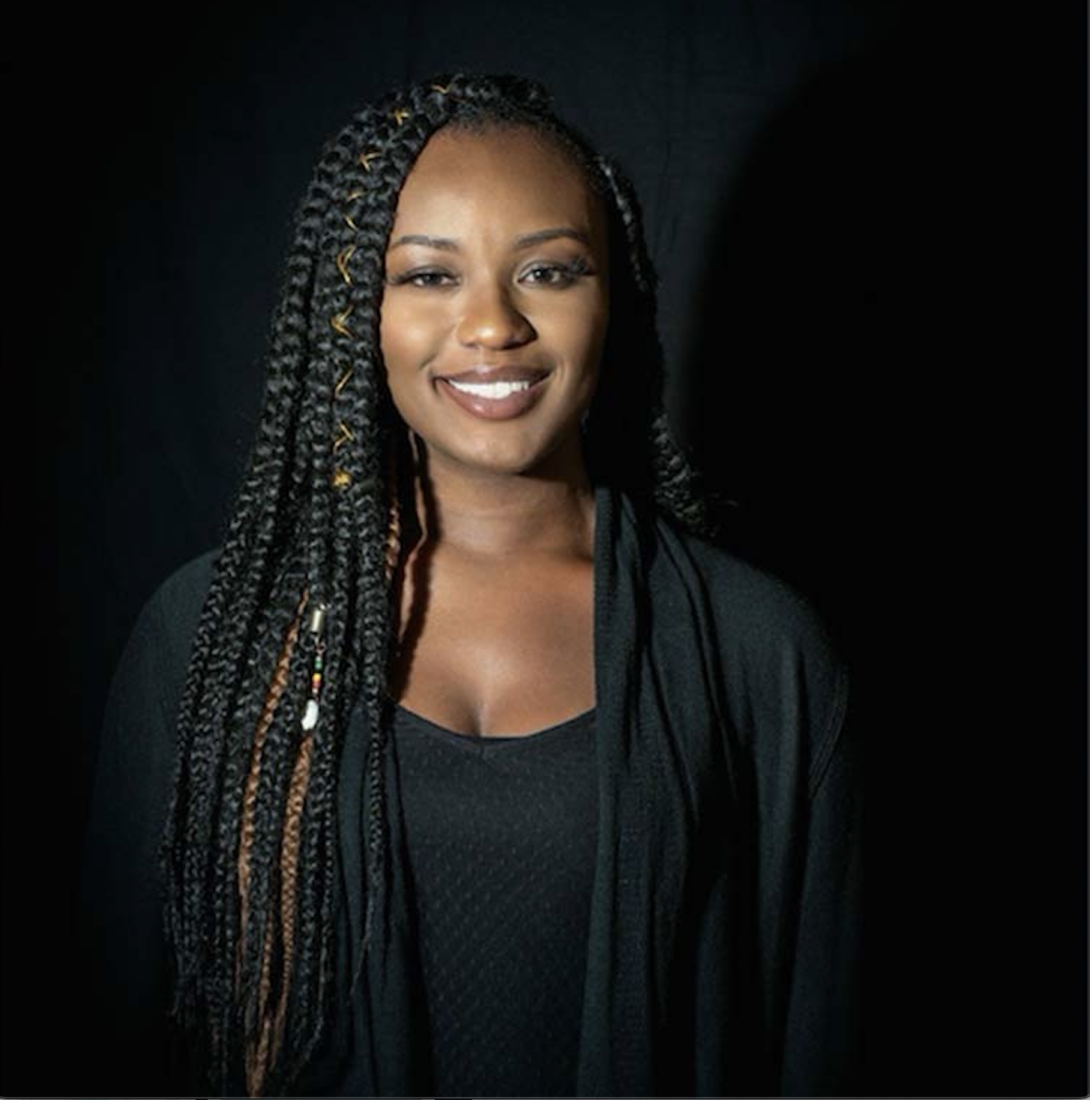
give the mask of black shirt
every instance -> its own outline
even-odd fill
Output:
[[[444,1096],[573,1096],[575,1090],[597,821],[593,710],[528,736],[476,737],[453,732],[399,706],[393,714],[410,882],[410,902],[416,914],[437,1094]]]
[[[814,608],[787,584],[729,552],[684,534],[619,491],[599,485],[596,496],[594,745],[598,800],[576,1096],[852,1095],[860,1041],[861,736],[850,700],[848,667]],[[87,974],[73,992],[82,1026],[95,1030],[99,1066],[88,1068],[88,1095],[195,1095],[166,1052],[167,971],[156,851],[171,792],[175,718],[197,623],[217,556],[215,550],[188,563],[167,579],[143,609],[120,661],[108,701],[87,838],[82,912]],[[345,887],[339,898],[335,1030],[296,1095],[427,1096],[431,1091],[428,1032],[408,879],[410,815],[404,815],[399,798],[405,777],[388,776],[391,852],[389,897],[376,915],[378,933],[355,998],[348,991],[363,930],[363,848],[367,721],[359,707],[347,728],[338,783],[338,848]]]

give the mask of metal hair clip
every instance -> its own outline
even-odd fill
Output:
[[[316,727],[319,715],[319,699],[323,675],[323,656],[326,646],[322,635],[328,604],[320,603],[311,613],[309,631],[314,640],[315,650],[314,663],[311,678],[311,696],[307,702],[301,724],[304,731],[310,731]]]

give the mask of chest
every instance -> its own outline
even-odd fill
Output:
[[[594,651],[593,568],[591,562],[559,562],[543,565],[485,569],[438,561],[409,564],[401,583],[399,649],[391,677],[391,694],[406,708],[454,731],[476,735],[532,733],[563,721],[594,707]]]

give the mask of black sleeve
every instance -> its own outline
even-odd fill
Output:
[[[84,971],[81,984],[88,1068],[87,1095],[146,1096],[194,1095],[167,1026],[168,982],[158,850],[169,806],[173,780],[174,725],[201,598],[186,581],[195,579],[192,570],[171,577],[144,606],[121,654],[108,694],[83,855],[79,911],[80,955]]]
[[[780,1094],[784,1096],[852,1096],[861,1070],[861,950],[862,800],[860,755],[850,707],[838,735],[811,787],[801,867],[802,880],[795,952],[789,998]]]

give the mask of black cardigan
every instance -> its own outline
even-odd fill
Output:
[[[596,746],[599,782],[597,865],[592,899],[577,1096],[842,1095],[850,1091],[860,1056],[861,747],[847,715],[848,667],[813,606],[784,581],[729,552],[683,533],[618,490],[598,486],[594,555]],[[142,610],[118,667],[108,699],[84,863],[83,914],[89,1009],[100,1023],[101,1086],[115,1095],[194,1095],[165,1047],[166,966],[155,855],[169,799],[175,714],[190,646],[215,559],[214,550],[184,565],[163,583]],[[431,1092],[417,969],[405,889],[396,752],[385,759],[392,852],[391,888],[355,1000],[347,995],[361,933],[366,719],[357,705],[347,731],[338,788],[342,885],[337,976],[344,1002],[322,1056],[294,1091],[299,1095],[425,1096]]]

